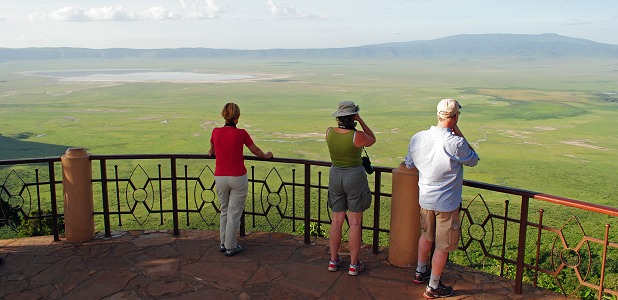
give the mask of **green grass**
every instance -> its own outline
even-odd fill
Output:
[[[533,62],[484,60],[364,60],[321,61],[219,60],[179,59],[173,60],[119,59],[115,60],[67,60],[32,62],[3,62],[0,66],[0,159],[60,156],[70,147],[84,147],[92,154],[199,153],[208,151],[211,128],[223,125],[220,111],[224,103],[231,101],[240,104],[242,115],[239,126],[247,129],[260,147],[281,157],[329,161],[323,137],[326,127],[334,125],[332,114],[339,100],[351,99],[361,106],[361,114],[377,135],[378,142],[368,150],[374,166],[396,167],[406,154],[408,141],[413,134],[435,124],[435,105],[443,97],[457,98],[463,105],[460,127],[482,157],[478,166],[466,169],[466,179],[536,191],[615,207],[618,193],[618,162],[615,158],[618,136],[610,132],[618,123],[618,103],[603,101],[599,93],[616,91],[618,76],[613,61],[592,60],[570,61],[553,60]],[[280,79],[230,83],[130,83],[114,84],[60,82],[54,79],[20,76],[22,71],[72,69],[167,69],[214,73],[269,74]]]
[[[538,61],[534,62],[445,60],[441,61],[310,61],[288,62],[260,60],[79,60],[32,62],[6,62],[0,65],[0,159],[59,156],[70,146],[86,147],[91,154],[155,153],[206,153],[211,129],[221,125],[220,109],[226,101],[235,101],[241,106],[240,126],[247,129],[261,148],[274,151],[277,157],[329,160],[323,137],[325,128],[334,124],[331,114],[340,99],[351,99],[360,105],[362,115],[376,133],[378,141],[369,151],[374,165],[396,167],[403,157],[410,137],[416,132],[436,123],[434,111],[439,98],[450,97],[459,99],[463,106],[460,126],[468,139],[477,149],[482,159],[478,167],[466,169],[466,179],[538,191],[613,206],[618,196],[618,160],[614,159],[618,143],[618,136],[610,132],[618,123],[616,103],[602,102],[596,92],[614,92],[618,82],[618,75],[612,61]],[[72,68],[90,69],[105,68],[152,68],[240,74],[270,74],[287,77],[280,80],[213,84],[183,83],[128,83],[116,85],[58,82],[53,79],[18,76],[18,71],[66,69]]]
[[[247,129],[259,146],[277,157],[329,161],[328,152],[323,138],[326,127],[335,125],[331,115],[340,100],[351,99],[361,106],[361,114],[376,134],[378,142],[368,150],[374,166],[397,167],[405,155],[410,136],[436,123],[435,107],[440,98],[457,98],[463,106],[459,127],[482,157],[477,167],[465,169],[465,179],[535,191],[615,207],[618,199],[618,161],[616,157],[618,137],[612,130],[618,127],[618,103],[604,100],[598,93],[617,91],[618,75],[614,61],[591,60],[569,61],[554,60],[529,62],[484,60],[320,61],[218,60],[179,59],[175,60],[122,59],[118,60],[77,60],[0,63],[0,160],[7,159],[60,156],[70,147],[84,147],[93,154],[206,153],[212,128],[224,124],[219,112],[226,101],[239,103],[242,115],[238,126]],[[280,79],[229,83],[137,83],[109,84],[59,82],[53,79],[19,76],[21,71],[74,69],[170,69],[210,73],[269,74]],[[569,208],[532,201],[529,221],[537,222],[540,207],[544,209],[544,225],[559,228],[567,223],[564,232],[576,242],[582,234],[569,218],[575,215],[588,235],[603,239],[603,224],[611,224],[610,241],[616,240],[616,219]],[[464,188],[464,204],[481,192],[493,213],[502,213],[505,199],[510,201],[514,218],[519,197]],[[171,228],[170,218],[161,226],[156,216],[150,216],[143,225],[123,216],[123,228]],[[513,258],[517,250],[511,237],[516,236],[517,227],[509,224],[506,256]],[[208,213],[205,217],[209,223],[199,222],[196,215],[191,222],[203,228],[216,229],[217,215]],[[381,226],[389,228],[390,203],[381,203]],[[265,220],[258,218],[256,229],[247,219],[247,231],[270,229]],[[617,285],[616,270],[610,268],[605,275],[612,289]],[[551,252],[553,236],[543,236],[543,253]],[[132,172],[135,161],[107,162],[120,163],[123,173]],[[291,166],[277,166],[283,177],[289,179]],[[527,244],[527,263],[531,263],[535,245]],[[384,175],[382,189],[390,193],[390,176]],[[451,259],[466,264],[467,260],[459,250]],[[283,221],[277,230],[291,232],[291,223]],[[495,261],[482,261],[486,269],[497,271]],[[553,280],[541,276],[542,285],[551,289]],[[7,179],[9,169],[0,169],[0,183]],[[482,259],[480,250],[472,248],[472,260]],[[363,224],[368,226],[372,219],[372,211],[367,211]],[[380,245],[388,244],[388,234],[380,234]],[[0,237],[12,236],[4,227],[0,227]],[[149,174],[156,174],[153,163],[145,166]],[[102,218],[96,217],[97,230],[103,230]],[[117,227],[119,219],[112,217],[112,228]],[[269,168],[252,161],[261,167],[258,172],[266,172]],[[324,216],[329,212],[323,204],[320,213]],[[329,225],[324,223],[320,229],[328,233]],[[370,233],[365,233],[363,241],[371,241]],[[530,228],[528,241],[536,240]],[[95,186],[95,199],[100,193],[100,186]],[[146,216],[142,208],[137,214],[140,218]],[[298,221],[297,232],[304,230]],[[616,251],[609,253],[612,262]],[[497,241],[503,237],[498,229]],[[317,203],[311,211],[317,214]],[[99,165],[93,165],[95,175]]]

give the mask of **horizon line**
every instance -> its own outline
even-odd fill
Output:
[[[219,48],[200,46],[187,46],[171,47],[149,48],[114,47],[95,48],[76,46],[42,46],[20,47],[0,47],[0,49],[11,49],[15,50],[26,49],[66,48],[75,49],[102,50],[120,49],[141,50],[159,50],[192,49],[205,49],[220,50],[243,51],[259,51],[282,50],[311,50],[334,49],[341,49],[367,47],[373,46],[393,44],[434,41],[444,39],[461,36],[498,36],[502,35],[506,36],[510,35],[515,36],[554,36],[578,40],[582,40],[604,45],[614,46],[618,46],[618,44],[613,44],[600,42],[584,38],[580,38],[563,35],[555,33],[542,33],[536,34],[514,33],[464,33],[460,34],[450,35],[432,39],[409,40],[385,42],[370,44],[364,44],[353,46],[330,47],[310,48],[260,48],[250,49],[228,48]]]

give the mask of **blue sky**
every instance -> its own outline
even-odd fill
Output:
[[[501,33],[530,34],[552,33],[610,44],[618,44],[618,1],[612,0],[375,0],[83,0],[0,0],[0,47],[11,48],[38,47],[133,48],[165,48],[198,47],[235,49],[310,48],[336,48],[380,43],[434,39],[459,34]]]

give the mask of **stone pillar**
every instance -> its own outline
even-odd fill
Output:
[[[408,169],[403,162],[392,172],[392,198],[391,213],[390,236],[388,259],[391,264],[401,267],[411,267],[416,265],[417,261],[418,241],[421,233],[420,220],[420,214],[418,182],[418,171],[416,168]]]
[[[84,148],[69,148],[61,158],[63,174],[64,206],[65,236],[67,242],[84,242],[92,239],[95,233],[94,218],[93,190],[92,187],[92,168],[88,153]]]

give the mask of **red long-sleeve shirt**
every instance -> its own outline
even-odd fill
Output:
[[[244,164],[243,149],[243,145],[249,147],[254,143],[246,130],[236,128],[232,126],[223,126],[225,127],[214,128],[211,137],[210,142],[214,145],[216,161],[215,176],[241,176],[246,174],[247,170]]]

